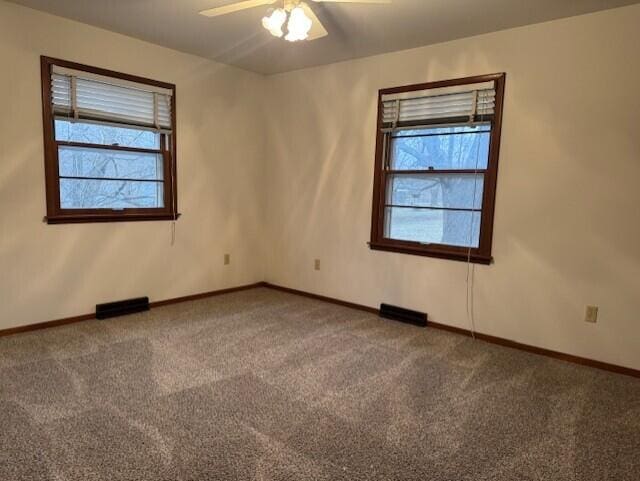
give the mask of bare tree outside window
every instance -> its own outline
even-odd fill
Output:
[[[47,201],[47,223],[124,221],[133,220],[177,220],[175,117],[175,85],[61,60],[41,57]]]
[[[406,174],[398,173],[390,179],[391,205],[398,206],[431,207],[431,209],[406,209],[402,207],[391,208],[393,219],[390,223],[390,237],[421,242],[478,247],[480,213],[454,209],[481,209],[483,193],[483,180],[481,175],[452,173],[436,175]],[[486,125],[472,128],[450,127],[403,131],[392,138],[391,167],[394,171],[443,170],[449,171],[460,170],[486,170],[489,150],[490,130]]]
[[[59,148],[60,201],[62,208],[82,209],[91,208],[155,208],[163,206],[163,160],[161,154],[108,150],[96,150],[74,147]],[[159,134],[151,131],[57,120],[55,123],[57,139],[85,144],[98,144],[108,146],[121,146],[151,149],[159,149]]]
[[[455,89],[449,98],[440,91],[432,98],[427,97],[431,84],[385,90],[380,93],[380,120],[376,161],[371,248],[465,260],[469,258],[477,262],[489,263],[491,259],[490,253],[504,76],[494,75],[485,77],[438,83],[432,88],[440,89],[448,85],[482,84],[482,94],[466,94],[463,87]],[[396,94],[400,100],[390,101],[383,107],[383,98],[388,93]],[[472,107],[471,114],[458,115],[459,110]],[[487,79],[494,83],[493,91],[487,84]],[[411,97],[412,91],[418,91],[416,99]],[[432,112],[437,112],[445,117],[437,118]],[[448,110],[457,113],[446,117]],[[479,115],[474,114],[479,108],[483,109]]]

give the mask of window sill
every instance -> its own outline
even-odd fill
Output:
[[[471,253],[470,259],[467,252],[459,251],[449,251],[431,248],[424,246],[401,245],[395,244],[390,244],[375,242],[368,243],[371,250],[375,250],[430,257],[465,262],[469,261],[476,264],[491,265],[494,257]]]
[[[46,216],[43,221],[49,224],[63,224],[86,223],[123,222],[150,221],[160,221],[177,220],[182,214],[127,214],[109,213],[107,214],[82,214]]]

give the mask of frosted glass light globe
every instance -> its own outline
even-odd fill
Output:
[[[290,12],[287,27],[288,32],[285,39],[292,42],[303,40],[307,38],[312,25],[312,20],[307,17],[303,8],[298,6],[296,7]]]
[[[281,9],[275,9],[270,15],[266,16],[262,19],[262,23],[263,27],[269,31],[272,35],[279,38],[284,35],[282,28],[285,23],[287,19],[287,14],[285,10]]]

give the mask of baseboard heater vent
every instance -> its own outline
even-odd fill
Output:
[[[105,319],[124,315],[134,313],[146,311],[150,309],[149,301],[148,297],[139,298],[126,300],[96,305],[96,319]]]
[[[381,304],[379,313],[380,317],[398,321],[415,325],[422,327],[427,327],[427,314],[399,307],[386,304]]]

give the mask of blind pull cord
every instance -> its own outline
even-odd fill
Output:
[[[153,94],[153,99],[154,119],[154,124],[156,128],[156,129],[160,130],[159,122],[159,118],[158,105],[159,99],[158,95],[155,91]]]
[[[471,259],[472,249],[471,245],[473,236],[473,217],[474,213],[471,214],[469,233],[469,238],[467,256],[467,268],[466,285],[467,289],[466,296],[467,314],[470,324],[471,334],[473,339],[476,340],[475,314],[474,309],[475,265],[471,263]],[[474,184],[472,206],[475,207],[477,192],[477,185],[478,181],[477,177],[479,166],[480,143],[480,139],[476,137],[476,159],[474,173]]]
[[[477,113],[478,101],[478,90],[474,90],[473,93],[473,97],[471,115],[470,113],[469,123],[474,123],[476,118]]]
[[[382,139],[383,144],[382,148],[383,154],[383,169],[388,171],[389,167],[388,144],[387,138],[389,135],[388,133],[384,133]]]
[[[393,121],[391,129],[383,129],[383,131],[386,135],[383,136],[383,159],[384,157],[383,167],[385,170],[389,170],[390,161],[389,163],[390,156],[391,142],[391,138],[393,134],[397,129],[397,125],[400,119],[401,100],[396,98],[395,103],[396,106],[395,111],[395,117]]]
[[[393,122],[392,128],[392,132],[396,130],[398,122],[399,122],[401,113],[400,111],[401,107],[401,103],[400,99],[396,99],[396,107],[395,118]]]
[[[77,106],[77,79],[75,76],[71,76],[71,93],[70,91],[71,97],[71,106],[73,117],[77,121],[79,117],[79,114]]]
[[[170,163],[169,168],[170,172],[171,192],[172,217],[171,228],[171,244],[172,248],[175,244],[176,238],[176,222],[177,218],[176,205],[176,190],[177,188],[175,179],[174,168],[174,158],[172,153],[170,160],[169,158]],[[165,149],[173,151],[173,137],[165,136]],[[163,161],[167,160],[165,155]]]

